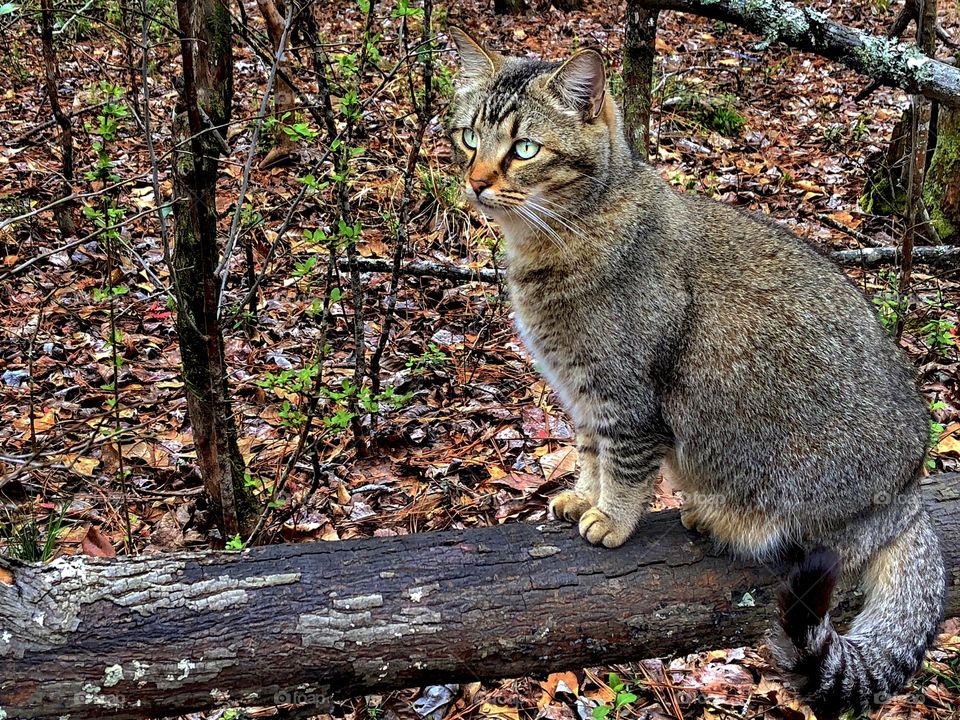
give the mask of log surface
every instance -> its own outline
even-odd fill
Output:
[[[755,643],[772,627],[781,582],[776,569],[729,559],[680,525],[676,512],[653,513],[637,537],[616,551],[588,546],[568,524],[514,524],[487,528],[337,542],[270,546],[237,553],[182,553],[107,560],[78,556],[33,566],[0,559],[0,718],[132,718],[166,716],[213,707],[303,702],[322,708],[329,697],[444,682],[501,678]],[[952,581],[948,615],[960,615],[960,475],[927,480],[931,509],[939,528]],[[839,600],[848,609],[857,602],[850,591]]]
[[[909,92],[923,95],[951,107],[960,106],[960,69],[926,56],[913,45],[873,35],[833,21],[821,11],[781,0],[631,0],[632,6],[651,9],[663,9],[691,13],[738,25],[760,36],[763,48],[775,42],[782,42],[797,49],[814,53],[842,63],[884,85],[901,88]]]

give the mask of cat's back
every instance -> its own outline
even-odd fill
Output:
[[[706,451],[716,456],[733,453],[742,459],[777,458],[782,471],[831,478],[843,484],[866,471],[883,487],[913,478],[923,455],[927,432],[926,408],[917,389],[914,371],[882,325],[864,295],[832,262],[801,239],[769,221],[704,198],[683,195],[677,215],[667,219],[672,250],[683,262],[691,297],[684,350],[672,395],[666,403],[680,435],[690,437],[710,426],[712,441]]]

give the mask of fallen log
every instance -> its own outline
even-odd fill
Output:
[[[837,61],[885,85],[922,95],[952,107],[960,106],[960,69],[925,55],[913,45],[874,35],[832,21],[826,14],[812,7],[802,7],[783,0],[631,0],[634,7],[686,12],[741,26],[763,38],[763,47],[778,42]]]
[[[830,257],[838,264],[843,266],[854,267],[874,268],[886,265],[898,265],[902,257],[901,249],[897,247],[868,247],[866,248],[835,251],[830,253]],[[914,263],[947,270],[960,271],[960,246],[946,245],[933,245],[929,246],[915,246],[912,251]]]
[[[308,703],[322,711],[330,697],[444,682],[492,679],[756,643],[772,625],[781,584],[776,569],[728,559],[681,526],[675,512],[654,513],[636,538],[618,550],[589,547],[569,525],[512,524],[487,528],[337,542],[269,546],[236,553],[182,553],[107,560],[77,556],[38,566],[0,560],[0,718],[139,718],[172,715],[220,706]],[[927,481],[931,509],[941,532],[951,582],[948,615],[960,614],[960,474]],[[855,592],[840,595],[840,608],[855,607]]]

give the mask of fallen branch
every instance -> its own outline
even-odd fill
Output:
[[[519,524],[383,538],[262,547],[238,553],[181,553],[109,560],[75,556],[36,566],[0,559],[0,710],[15,718],[135,718],[176,715],[217,706],[309,703],[322,713],[329,697],[462,680],[485,680],[756,643],[773,624],[781,581],[776,569],[731,560],[682,527],[675,511],[652,514],[636,538],[617,551],[588,546],[570,526]],[[927,480],[929,503],[941,536],[951,583],[947,616],[960,614],[960,474]],[[856,607],[856,594],[846,591],[839,596],[840,616]]]
[[[801,7],[782,0],[634,0],[636,6],[652,9],[664,9],[690,13],[738,25],[761,36],[765,47],[775,42],[782,42],[797,49],[814,53],[839,62],[885,85],[902,88],[908,92],[922,95],[952,107],[960,106],[960,69],[925,55],[914,46],[867,33],[832,21],[822,12],[811,7]]]
[[[478,281],[494,284],[503,279],[504,274],[494,269],[482,268],[472,268],[429,261],[413,261],[403,265],[403,275],[436,277],[463,283]],[[357,269],[363,272],[393,272],[393,262],[387,259],[358,257],[356,261]],[[350,268],[346,259],[338,259],[338,267],[345,272]]]
[[[413,261],[404,266],[403,273],[407,275],[435,277],[461,283],[477,281],[493,284],[504,281],[507,271],[487,268],[472,268],[427,261]],[[873,268],[883,265],[892,265],[900,261],[900,249],[895,247],[870,247],[868,248],[834,251],[828,254],[838,265]],[[913,255],[914,262],[949,270],[960,270],[960,245],[915,246]],[[358,269],[363,272],[392,272],[391,260],[376,258],[357,258]],[[345,272],[349,268],[345,259],[339,259],[338,267]]]
[[[846,266],[852,266],[872,268],[884,265],[898,264],[901,260],[902,254],[899,247],[872,247],[868,248],[835,251],[830,253],[830,257],[838,264]],[[944,245],[918,246],[913,248],[913,262],[954,271],[960,269],[960,246]]]

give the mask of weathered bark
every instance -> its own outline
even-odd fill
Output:
[[[60,129],[60,138],[62,166],[62,174],[60,198],[66,198],[72,196],[73,168],[73,145],[72,126],[70,120],[62,110],[59,100],[59,67],[53,40],[53,16],[54,12],[52,0],[41,0],[41,36],[45,75],[46,88],[54,120]],[[76,227],[71,214],[73,202],[64,202],[54,208],[54,215],[61,233],[66,237],[76,234]]]
[[[781,0],[633,0],[638,7],[665,9],[691,13],[739,25],[763,37],[765,45],[779,42],[835,60],[886,85],[898,87],[954,107],[960,106],[960,69],[926,56],[915,47],[883,37],[878,37],[832,21],[822,12],[810,7],[803,7]]]
[[[623,116],[627,139],[635,151],[644,158],[648,157],[650,146],[650,116],[652,101],[652,80],[655,58],[655,43],[659,10],[639,7],[632,2],[627,3],[622,75],[623,83]]]
[[[652,514],[634,540],[614,551],[587,545],[570,526],[517,524],[478,529],[328,543],[270,546],[237,553],[184,553],[109,561],[78,556],[39,566],[0,561],[0,656],[5,670],[0,678],[0,708],[17,718],[129,718],[177,714],[224,704],[275,705],[301,698],[321,705],[328,697],[467,679],[492,679],[754,643],[771,628],[782,583],[775,569],[718,556],[708,542],[683,529],[674,511]],[[928,480],[930,506],[942,539],[950,581],[948,617],[960,613],[960,474]],[[845,590],[838,599],[840,616],[856,607],[856,594]]]
[[[220,529],[227,537],[239,533],[252,519],[252,498],[244,483],[244,463],[238,447],[224,357],[222,329],[218,315],[219,283],[216,274],[219,252],[217,237],[216,191],[220,147],[209,127],[224,128],[230,119],[233,75],[229,10],[222,0],[177,0],[183,60],[183,87],[174,126],[176,152],[173,166],[175,205],[176,244],[172,260],[177,309],[177,328],[191,426],[204,485]]]

